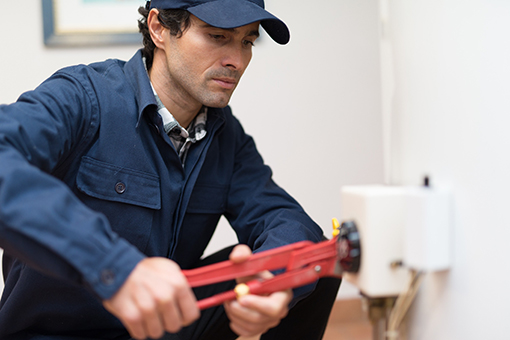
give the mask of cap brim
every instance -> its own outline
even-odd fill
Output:
[[[276,42],[283,45],[288,43],[290,39],[290,33],[285,23],[264,9],[249,1],[245,0],[219,0],[212,1],[188,8],[187,10],[201,20],[212,26],[227,29],[239,27],[260,21],[261,25],[271,38]]]

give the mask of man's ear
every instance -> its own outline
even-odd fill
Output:
[[[164,49],[164,34],[166,29],[160,22],[158,16],[159,12],[157,9],[153,9],[148,13],[147,23],[148,27],[152,40],[157,48]]]

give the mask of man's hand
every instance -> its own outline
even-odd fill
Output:
[[[161,337],[165,331],[172,333],[178,332],[182,327],[190,324],[199,318],[200,313],[193,293],[179,267],[176,263],[167,258],[145,258],[137,265],[123,285],[113,297],[103,302],[104,307],[122,322],[134,339],[157,338]]]
[[[248,295],[240,297],[238,300],[231,301],[224,304],[227,315],[231,321],[230,326],[235,333],[241,336],[253,336],[262,333],[278,325],[288,312],[288,305],[292,298],[292,292],[290,289],[285,291],[275,292],[267,296]],[[235,247],[230,256],[231,262],[240,263],[245,261],[251,256],[251,249],[245,245],[240,245]],[[256,276],[246,277],[237,279],[238,283],[246,282],[258,278],[268,279],[274,276],[268,271],[264,271]]]

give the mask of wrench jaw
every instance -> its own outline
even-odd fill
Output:
[[[346,221],[341,224],[337,238],[337,255],[338,260],[335,269],[335,274],[341,275],[345,272],[355,273],[359,271],[361,260],[361,253],[360,234],[354,221]]]

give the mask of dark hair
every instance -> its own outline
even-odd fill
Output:
[[[190,14],[188,11],[181,9],[162,9],[164,10],[159,10],[158,19],[161,24],[170,31],[170,34],[174,36],[180,37],[183,33],[191,25]],[[142,6],[137,11],[143,16],[138,21],[139,30],[143,38],[143,45],[142,54],[146,59],[147,70],[150,70],[152,66],[153,62],[154,51],[156,47],[150,35],[147,22],[148,14],[151,11]]]

